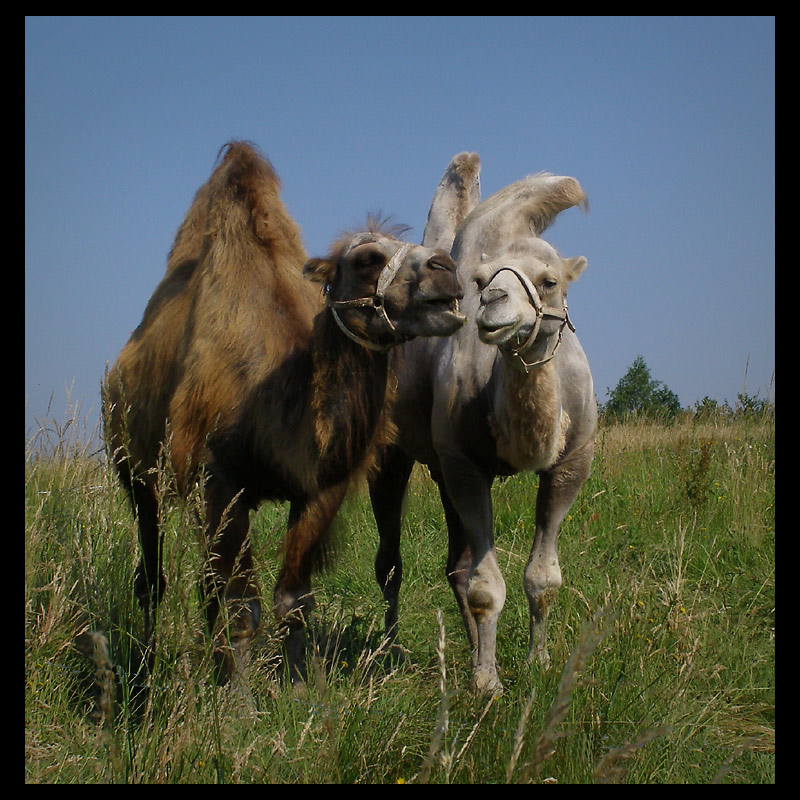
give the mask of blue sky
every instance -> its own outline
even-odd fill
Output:
[[[421,239],[430,199],[451,156],[465,149],[480,153],[483,197],[535,171],[575,176],[589,195],[590,212],[566,211],[544,236],[566,256],[585,255],[590,265],[570,292],[570,313],[590,361],[601,403],[638,355],[687,407],[706,396],[733,404],[739,392],[774,398],[775,278],[775,20],[769,17],[27,17],[25,32],[25,374],[26,436],[47,413],[60,418],[68,395],[90,419],[99,408],[99,387],[106,363],[114,363],[163,273],[173,236],[198,187],[208,178],[220,147],[232,137],[252,140],[270,158],[284,185],[283,200],[300,226],[309,255],[321,255],[338,233],[378,209],[413,227],[409,238]]]

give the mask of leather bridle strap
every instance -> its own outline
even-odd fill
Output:
[[[562,338],[564,326],[568,326],[574,333],[575,328],[570,320],[566,303],[562,308],[544,305],[535,287],[525,274],[509,265],[495,271],[487,285],[501,272],[505,270],[512,272],[522,284],[536,313],[536,320],[532,330],[524,342],[516,348],[500,348],[502,352],[510,358],[513,365],[522,370],[527,374],[534,368],[548,362],[553,358]],[[545,317],[558,319],[562,321],[553,348],[545,358],[532,362],[526,362],[523,356],[530,348],[537,338],[542,321]]]

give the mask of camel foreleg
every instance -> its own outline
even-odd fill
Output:
[[[559,529],[563,520],[589,474],[592,460],[591,443],[541,474],[536,505],[536,530],[533,544],[524,573],[524,589],[529,602],[530,620],[529,661],[537,661],[546,668],[551,663],[547,642],[547,619],[550,606],[562,582],[562,578],[557,549]]]
[[[326,553],[326,536],[346,493],[348,483],[338,484],[303,502],[293,502],[290,509],[283,564],[275,587],[273,610],[284,637],[284,648],[289,678],[294,685],[304,680],[305,652],[305,626],[315,604],[311,588],[311,574],[323,564]]]
[[[470,568],[466,583],[466,608],[470,614],[462,613],[469,638],[475,637],[477,646],[473,655],[473,673],[470,686],[473,691],[488,694],[502,692],[502,684],[497,673],[496,656],[497,622],[505,602],[506,592],[505,582],[498,566],[494,544],[491,493],[491,477],[478,470],[466,459],[452,455],[442,459],[442,470],[447,494],[452,505],[450,513],[457,516],[463,533],[463,541],[471,552]],[[458,572],[460,563],[463,567],[466,550],[464,546],[454,547],[451,542],[450,562],[456,596],[463,591],[463,575]],[[461,537],[461,530],[454,533]]]

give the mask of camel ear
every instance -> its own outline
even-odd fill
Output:
[[[578,278],[586,268],[588,262],[586,258],[582,256],[578,256],[578,257],[563,259],[564,273],[567,281],[572,281]]]
[[[328,284],[332,282],[335,272],[335,266],[333,261],[323,258],[311,258],[305,264],[303,268],[303,276],[309,280],[323,284]]]

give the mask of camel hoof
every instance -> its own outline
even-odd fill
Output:
[[[222,685],[245,676],[249,662],[249,649],[260,620],[260,604],[257,598],[232,602],[227,609],[227,621],[221,618],[218,621],[218,629],[212,641],[215,675],[218,684]]]
[[[496,672],[482,671],[476,671],[473,674],[470,684],[470,691],[476,694],[487,696],[500,696],[503,692],[503,685],[497,676]]]
[[[551,664],[551,660],[549,652],[546,647],[536,647],[530,649],[528,657],[528,663],[531,665],[537,665],[544,670],[548,670]]]
[[[393,669],[403,666],[406,661],[406,655],[408,651],[401,645],[395,641],[390,641],[381,645],[382,658],[380,659],[387,669]]]

